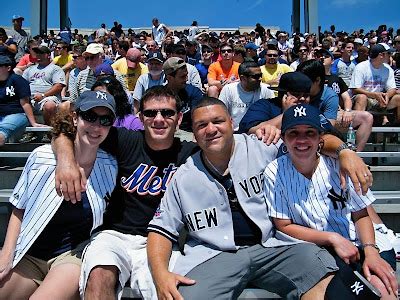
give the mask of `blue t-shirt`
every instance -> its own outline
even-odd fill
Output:
[[[332,88],[325,86],[324,86],[323,90],[316,96],[311,99],[310,105],[317,107],[320,111],[327,119],[336,120],[339,106],[339,98]]]
[[[200,101],[203,97],[203,94],[200,89],[190,84],[186,84],[186,87],[178,92],[178,94],[182,102],[182,107],[181,111],[183,114],[182,123],[181,121],[180,129],[187,131],[192,132],[191,121],[191,109],[200,102]]]
[[[0,115],[3,116],[18,113],[23,113],[24,111],[20,103],[20,99],[32,96],[31,95],[29,83],[25,79],[18,75],[13,73],[4,81],[0,81]]]
[[[199,73],[201,80],[202,84],[207,84],[208,82],[207,78],[209,65],[204,65],[203,63],[199,63],[195,65],[195,66]]]

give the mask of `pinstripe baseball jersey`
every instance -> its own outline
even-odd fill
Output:
[[[327,231],[339,233],[344,237],[358,244],[357,234],[354,224],[351,219],[351,212],[359,211],[372,203],[375,200],[370,190],[365,196],[357,194],[351,181],[347,180],[347,190],[343,191],[340,186],[339,167],[339,161],[321,154],[319,163],[311,179],[304,177],[301,173],[297,171],[292,162],[289,155],[284,155],[275,160],[266,167],[264,174],[265,177],[264,188],[265,199],[268,204],[269,214],[272,217],[282,219],[291,219],[294,223],[318,230],[323,231]]]
[[[63,198],[58,196],[55,189],[55,177],[56,159],[50,145],[45,145],[35,149],[30,155],[19,180],[13,191],[13,193],[9,200],[12,205],[19,209],[25,209],[24,214],[14,256],[13,267],[18,263],[41,233],[61,205]],[[117,165],[116,161],[112,156],[101,150],[98,150],[96,159],[92,170],[88,179],[86,192],[93,214],[93,222],[92,231],[103,223],[103,214],[106,204],[105,198],[109,196],[116,185]]]

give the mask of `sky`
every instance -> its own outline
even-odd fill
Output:
[[[190,26],[193,20],[197,20],[199,24],[219,28],[223,27],[254,26],[258,22],[265,26],[279,26],[281,30],[291,31],[291,12],[292,0],[202,0],[198,1],[184,0],[153,0],[149,1],[127,0],[120,0],[116,2],[108,0],[69,0],[69,14],[72,24],[72,28],[98,28],[101,23],[105,23],[111,29],[113,21],[119,21],[124,28],[151,27],[151,18],[155,17],[168,26]],[[368,30],[377,28],[380,24],[384,24],[395,29],[400,28],[400,0],[318,0],[319,22],[323,30],[328,29],[331,24],[336,24],[336,30],[352,31],[361,28]],[[31,0],[15,0],[13,1],[2,1],[0,12],[0,26],[10,26],[12,15],[17,14],[24,16],[25,20],[23,26],[30,26]],[[59,28],[59,0],[48,0],[48,28]],[[304,31],[303,24],[301,30]]]

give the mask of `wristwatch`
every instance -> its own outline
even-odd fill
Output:
[[[345,149],[350,149],[346,143],[342,143],[336,150],[335,152],[338,157],[340,153],[340,152]]]
[[[42,98],[45,98],[45,94],[43,92],[41,95]]]
[[[371,247],[375,248],[378,252],[380,251],[379,247],[375,244],[369,243],[365,243],[367,244],[362,244],[361,246],[363,250],[365,247]]]
[[[345,108],[345,112],[351,112],[352,110],[347,108],[346,110]]]

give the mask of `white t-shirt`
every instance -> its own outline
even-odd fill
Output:
[[[339,172],[339,164],[338,160],[322,155],[320,157],[320,161],[310,180],[297,171],[291,160],[289,155],[283,155],[269,164],[266,168],[264,174],[264,189],[265,199],[267,203],[269,216],[281,219],[291,219],[293,223],[301,225],[321,231],[335,232],[358,245],[358,240],[355,226],[351,218],[351,213],[361,210],[371,204],[375,199],[370,190],[365,196],[357,194],[351,181],[347,180],[348,190],[341,190]]]
[[[349,88],[362,88],[368,91],[373,92],[385,92],[396,87],[394,76],[394,72],[390,66],[386,64],[382,64],[378,69],[374,68],[370,61],[365,61],[356,65],[351,80]]]
[[[250,106],[255,102],[260,99],[265,99],[274,98],[274,92],[268,88],[266,84],[262,83],[260,84],[260,88],[255,91],[248,92],[244,90],[239,82],[235,82],[228,84],[223,87],[219,96],[219,99],[224,102],[228,109],[232,117],[234,124],[234,129],[235,131],[239,129],[239,124],[241,120],[247,111]]]
[[[152,28],[153,37],[155,42],[160,46],[166,34],[165,29],[164,30],[165,25],[161,23],[157,26],[157,27],[153,25]]]

